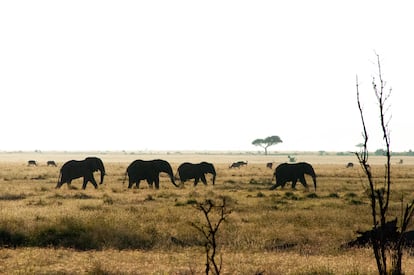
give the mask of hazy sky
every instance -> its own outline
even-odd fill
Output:
[[[414,40],[412,36],[414,21],[411,1],[193,1],[0,1],[0,63],[1,123],[0,150],[261,150],[251,144],[254,139],[278,134],[284,143],[273,146],[270,150],[354,151],[361,140],[361,124],[356,103],[355,77],[359,76],[364,108],[372,142],[368,149],[375,150],[381,147],[380,133],[376,131],[379,121],[371,81],[377,71],[375,52],[380,55],[385,79],[392,90],[389,108],[392,150],[399,151],[414,149],[413,90]]]

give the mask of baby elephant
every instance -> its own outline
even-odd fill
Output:
[[[312,176],[315,192],[316,190],[316,175],[313,168],[309,163],[303,162],[298,163],[292,163],[294,164],[287,163],[283,163],[278,166],[275,170],[274,175],[276,178],[276,183],[269,189],[271,190],[275,189],[279,186],[284,187],[287,182],[292,182],[292,188],[295,188],[298,179],[304,187],[308,188],[305,177],[305,174]]]

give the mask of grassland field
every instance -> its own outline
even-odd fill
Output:
[[[191,223],[202,224],[206,221],[194,205],[207,199],[218,200],[224,196],[232,212],[219,229],[218,243],[222,260],[223,274],[336,274],[376,274],[375,260],[371,248],[342,248],[343,244],[355,238],[357,230],[371,229],[370,207],[364,189],[366,181],[354,155],[347,156],[308,154],[295,154],[296,160],[310,162],[317,173],[318,191],[306,190],[299,183],[294,191],[288,185],[283,189],[270,190],[273,170],[264,167],[267,162],[277,164],[288,161],[287,154],[270,155],[235,153],[207,153],[187,152],[183,153],[63,152],[0,152],[0,274],[203,274],[205,261],[203,238]],[[144,181],[139,188],[128,189],[123,183],[126,168],[134,159],[153,159],[157,158],[168,160],[175,171],[182,162],[212,161],[217,171],[216,185],[212,187],[209,175],[207,187],[200,183],[195,188],[190,180],[180,188],[174,187],[165,175],[161,174],[160,190],[150,189]],[[55,189],[61,165],[70,159],[82,159],[91,155],[99,157],[104,161],[107,174],[103,183],[96,191],[90,183],[85,190],[81,190],[82,180],[73,180],[71,189],[64,184],[61,189]],[[414,199],[414,157],[399,157],[392,160],[392,201],[390,209],[392,217],[400,217],[401,197],[406,201]],[[384,157],[369,157],[376,183],[382,183],[384,176]],[[403,270],[408,274],[414,274],[414,253],[406,251],[403,261]],[[236,169],[228,168],[233,161],[247,161],[249,165]],[[58,167],[46,167],[47,160],[56,160]],[[38,162],[38,167],[27,166],[27,161],[32,159]],[[356,165],[352,168],[344,168],[349,161]],[[397,164],[401,158],[404,164]]]

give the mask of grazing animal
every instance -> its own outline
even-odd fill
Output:
[[[178,167],[178,172],[181,183],[184,184],[185,181],[190,179],[194,179],[194,186],[195,186],[199,183],[200,178],[204,185],[207,185],[207,182],[205,176],[208,173],[213,175],[212,182],[213,186],[215,184],[216,172],[213,164],[212,163],[204,162],[198,163],[196,164],[185,162]]]
[[[306,174],[311,176],[313,180],[315,192],[316,190],[316,175],[313,168],[309,163],[303,162],[298,163],[292,163],[294,164],[287,163],[283,163],[276,167],[274,174],[274,177],[276,177],[276,183],[269,189],[271,190],[275,189],[279,186],[284,187],[287,182],[292,181],[292,188],[295,188],[298,179],[304,187],[308,188],[304,174]]]
[[[82,189],[85,189],[87,184],[89,181],[94,185],[95,189],[99,187],[98,186],[92,173],[99,170],[101,175],[100,184],[102,184],[104,179],[105,173],[105,169],[102,160],[96,157],[89,157],[84,160],[79,161],[77,160],[71,160],[67,162],[61,167],[60,172],[59,179],[56,188],[60,188],[65,182],[70,186],[72,180],[83,177],[83,184]]]
[[[240,161],[232,163],[229,167],[229,169],[234,168],[239,168],[243,166],[247,166],[248,163],[243,161]]]
[[[34,160],[29,160],[27,166],[37,166],[37,162]]]
[[[273,163],[272,162],[268,162],[266,165],[267,168],[272,169],[273,167]]]
[[[403,164],[403,159],[400,159],[398,163],[396,164]]]
[[[174,186],[178,187],[175,182],[173,173],[171,165],[167,161],[159,159],[153,160],[136,160],[131,163],[128,167],[126,171],[124,181],[124,183],[128,174],[129,181],[128,188],[132,188],[133,184],[135,183],[138,189],[141,180],[146,180],[151,188],[155,182],[155,188],[159,190],[159,175],[161,172],[166,173],[169,175],[171,181]]]
[[[57,165],[55,161],[51,160],[49,161],[47,161],[47,166],[52,166],[57,167]]]
[[[355,165],[351,162],[349,162],[348,164],[347,162],[346,168],[351,168]]]

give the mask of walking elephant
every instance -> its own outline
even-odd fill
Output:
[[[174,180],[173,172],[171,166],[167,161],[159,159],[154,160],[147,160],[149,161],[141,160],[136,160],[131,163],[126,170],[124,182],[127,174],[129,179],[129,183],[128,188],[131,188],[135,182],[137,188],[139,188],[139,184],[141,180],[146,180],[151,188],[155,182],[155,188],[159,190],[159,173],[163,172],[168,174],[173,185],[178,187]]]
[[[276,177],[276,183],[269,189],[271,190],[275,189],[279,186],[284,187],[287,182],[292,181],[292,188],[295,188],[297,181],[299,180],[305,188],[308,188],[305,177],[305,174],[312,176],[315,192],[316,190],[316,175],[313,168],[309,163],[303,162],[294,163],[293,164],[287,163],[283,163],[276,167],[274,174],[274,177]]]
[[[70,186],[72,180],[78,178],[83,177],[83,184],[82,188],[85,189],[88,182],[91,182],[96,189],[98,186],[93,175],[93,172],[100,171],[101,176],[99,184],[102,184],[104,179],[105,174],[105,170],[104,165],[101,159],[96,157],[88,157],[81,161],[75,160],[71,160],[63,164],[61,168],[58,182],[56,188],[60,188],[65,182]]]
[[[203,162],[196,164],[185,162],[179,166],[178,171],[179,177],[182,184],[184,184],[185,181],[190,179],[194,179],[194,185],[195,187],[198,183],[200,179],[205,184],[203,185],[207,185],[207,182],[205,176],[208,173],[213,175],[212,182],[213,186],[215,184],[216,172],[213,164],[207,162]]]

